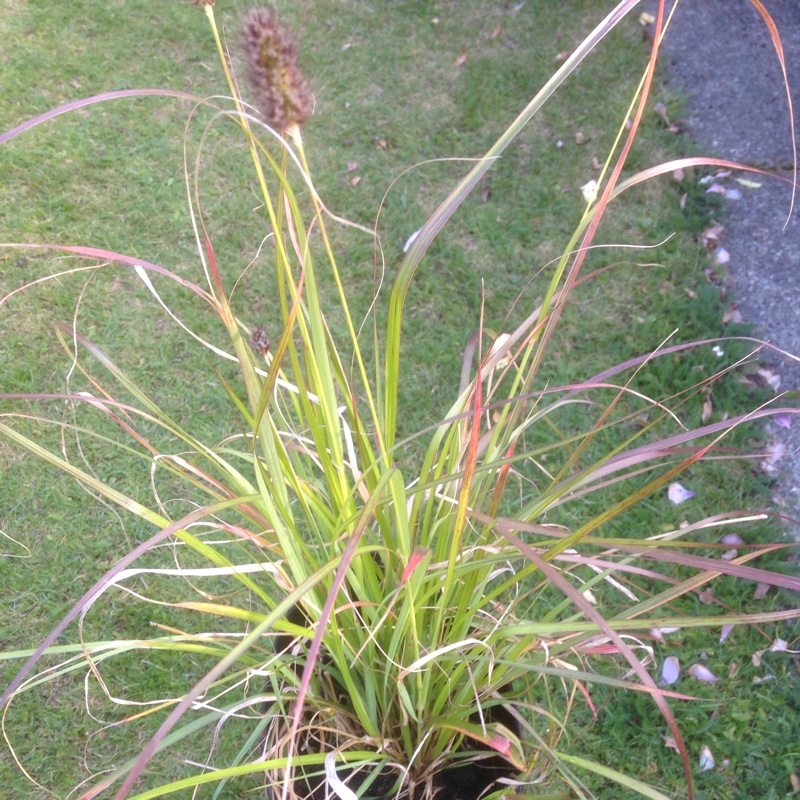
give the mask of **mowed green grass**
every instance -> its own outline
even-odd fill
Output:
[[[376,283],[391,283],[407,237],[419,227],[469,166],[460,160],[479,157],[607,9],[603,2],[337,2],[278,5],[285,23],[302,34],[302,58],[317,101],[303,135],[317,189],[333,212],[378,232],[381,245],[356,228],[336,227],[332,233],[355,319],[370,312]],[[187,212],[184,182],[184,140],[191,168],[207,128],[199,158],[202,213],[219,261],[242,319],[278,334],[279,314],[267,257],[252,262],[265,231],[244,148],[230,125],[203,106],[185,134],[191,101],[148,98],[117,100],[47,122],[0,148],[0,241],[81,244],[132,254],[200,283],[202,276]],[[553,264],[583,212],[580,187],[598,174],[592,161],[604,161],[649,53],[634,15],[575,74],[496,166],[431,248],[411,288],[404,327],[401,433],[410,436],[442,417],[456,393],[465,343],[483,315],[486,327],[497,331],[523,318],[540,301]],[[707,262],[695,235],[716,211],[693,186],[665,179],[636,190],[609,214],[598,241],[651,246],[673,236],[657,250],[599,250],[585,269],[613,268],[575,290],[542,380],[571,383],[656,347],[676,330],[680,341],[737,333],[721,321],[728,298],[704,276]],[[54,335],[54,323],[74,320],[164,408],[199,438],[213,445],[240,428],[203,348],[173,323],[129,269],[109,264],[98,271],[61,276],[30,288],[0,306],[0,392],[55,392],[88,388]],[[0,114],[4,130],[59,104],[100,92],[137,87],[171,88],[206,98],[226,91],[203,12],[187,3],[49,2],[7,3],[0,21],[3,74]],[[115,560],[152,533],[147,525],[91,498],[72,481],[0,441],[3,606],[0,646],[4,652],[35,646],[78,598]],[[770,681],[754,685],[750,656],[779,636],[791,640],[798,630],[772,625],[765,630],[735,632],[722,648],[716,631],[696,631],[656,647],[657,657],[677,653],[687,665],[705,652],[714,671],[726,677],[733,661],[741,668],[720,684],[679,687],[705,699],[677,707],[694,758],[705,743],[730,766],[698,777],[704,798],[779,797],[790,791],[789,775],[798,768],[797,666],[783,654],[765,657]],[[97,731],[84,706],[82,675],[61,677],[16,700],[5,722],[10,741],[35,779],[64,798],[74,785],[143,747],[153,719]],[[583,707],[574,713],[573,750],[680,793],[683,780],[678,756],[660,738],[667,730],[647,697],[596,697],[597,720]],[[656,497],[619,519],[614,536],[631,526],[658,532],[723,509],[748,508],[766,503],[765,483],[745,465],[719,462],[687,475],[698,498],[682,508]],[[177,696],[209,663],[200,658],[147,655],[103,672],[112,695],[151,699]],[[87,436],[68,433],[70,457],[143,502],[153,502],[147,465]],[[657,363],[643,374],[636,387],[660,398],[692,385],[746,354],[746,346],[730,344],[721,360],[707,347]],[[151,637],[154,624],[181,626],[174,611],[117,597],[87,619],[87,637]],[[28,249],[4,249],[0,255],[0,293],[82,265],[74,259]],[[676,139],[651,107],[628,172],[677,155],[690,144]],[[147,784],[183,774],[182,758],[219,765],[238,747],[233,724],[224,744],[201,741],[155,763]],[[177,315],[197,334],[221,346],[224,332],[211,312],[190,295],[160,280],[157,285]],[[714,385],[714,418],[742,411],[756,400],[736,379]],[[0,783],[11,797],[38,797],[5,748],[0,757]],[[115,708],[92,683],[89,711],[105,724],[137,710]],[[56,450],[61,446],[59,427],[21,418],[12,423]],[[61,419],[63,402],[3,403],[2,410]],[[243,6],[219,1],[215,10],[233,49]],[[720,602],[737,609],[752,609],[752,587],[724,584]],[[542,435],[558,440],[582,429],[587,417],[575,409]],[[80,408],[74,421],[120,439],[117,430]],[[563,515],[567,525],[612,499],[609,493]],[[331,283],[322,279],[334,334],[342,332]],[[703,400],[695,396],[681,412],[686,422],[698,424]],[[779,536],[777,525],[751,526],[752,540]],[[760,431],[741,429],[728,444],[742,447]],[[760,601],[764,610],[789,602],[775,593]],[[18,665],[6,663],[1,676],[9,681]],[[236,373],[225,363],[213,364],[229,379]],[[223,796],[238,797],[252,785],[241,785]],[[772,568],[792,569],[778,553]],[[674,99],[656,95],[675,116]],[[688,190],[692,201],[682,210],[678,199]],[[373,313],[383,316],[386,288]],[[614,790],[597,783],[598,797]]]

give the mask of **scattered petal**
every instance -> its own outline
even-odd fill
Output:
[[[787,650],[788,646],[788,642],[779,638],[775,640],[770,648],[770,652],[782,652]]]
[[[701,592],[698,596],[701,603],[705,604],[709,604],[714,601],[713,592],[712,588],[709,586]]]
[[[741,191],[737,189],[733,188],[728,188],[726,191],[725,196],[727,200],[737,200],[741,199],[742,195]]]
[[[421,232],[422,228],[420,228],[409,236],[403,248],[403,252],[407,253],[410,248],[413,244],[420,232]]]
[[[557,53],[554,60],[557,62],[560,62],[565,60],[570,56],[572,51],[568,50],[564,50]]]
[[[679,661],[676,657],[671,656],[666,658],[662,666],[662,685],[672,685],[678,680],[680,673],[680,668]]]
[[[722,348],[718,345],[714,345],[716,346],[712,347],[712,352],[715,356],[719,357],[723,357],[724,356],[724,352]]]
[[[734,559],[738,554],[738,550],[734,548],[726,551],[721,555],[721,560],[728,562]]]
[[[499,22],[493,30],[491,36],[491,38],[497,38],[501,31],[501,24],[500,26]]]
[[[348,171],[353,171],[357,169],[358,167],[358,163],[354,161],[347,161],[346,166]]]
[[[732,176],[732,170],[729,169],[727,170],[720,171],[714,175],[714,179],[727,178]]]
[[[456,58],[455,62],[454,62],[456,66],[460,66],[464,64],[467,58],[467,55],[465,51],[464,51]]]
[[[754,676],[752,680],[752,684],[760,684],[765,683],[769,681],[777,680],[777,676],[773,675],[768,675],[764,676]]]
[[[685,173],[683,169],[680,168],[673,170],[672,176],[675,181],[680,182],[685,179]]]
[[[758,651],[752,655],[751,660],[753,666],[758,667],[761,665],[761,656],[764,651]],[[755,680],[754,678],[754,682],[756,682]]]
[[[656,628],[651,629],[650,633],[656,640],[660,642],[665,643],[664,634],[668,634],[673,633],[681,629],[675,625],[670,627]]]
[[[575,134],[575,138],[576,144],[581,145],[586,142],[586,138],[582,131],[577,131]]]
[[[720,184],[714,183],[706,190],[706,194],[719,194],[724,196],[726,193],[725,187]]]
[[[701,177],[698,182],[701,186],[702,185],[709,183],[713,180],[713,176],[709,175],[708,175]]]
[[[708,746],[704,745],[701,749],[700,754],[700,771],[703,772],[713,769],[715,765],[714,755]]]
[[[701,664],[694,664],[688,669],[688,673],[694,678],[699,681],[711,683],[719,681],[719,678],[712,673],[708,668]]]
[[[360,183],[362,177],[358,176],[354,176],[350,181],[350,185],[355,187],[356,186]]]
[[[645,12],[640,14],[639,19],[639,23],[644,26],[651,24],[655,22],[655,17],[649,13]]]
[[[763,598],[769,591],[771,587],[770,584],[759,582],[754,593],[754,599],[759,600]]]
[[[778,426],[785,429],[790,429],[792,422],[792,418],[791,414],[784,412],[776,414],[773,418],[774,423]]]
[[[734,677],[739,667],[737,662],[732,662],[729,667],[728,674],[729,679]]]
[[[766,473],[770,475],[774,475],[778,472],[777,463],[786,453],[786,445],[773,439],[764,449],[765,457],[761,460],[760,465],[761,469]]]
[[[592,163],[592,165],[593,169],[598,170],[602,169],[603,165],[596,156],[593,156]]]
[[[683,487],[680,483],[674,482],[668,486],[668,497],[671,502],[676,505],[680,504],[689,499],[695,496],[695,493]]]
[[[655,107],[655,110],[659,117],[662,118],[669,126],[669,120],[666,107],[664,103],[658,102]]]
[[[688,193],[684,193],[681,197],[679,201],[679,206],[682,210],[683,209],[685,208],[688,197]]]
[[[582,186],[581,189],[582,194],[585,201],[590,204],[596,201],[598,185],[596,180],[592,179]]]
[[[342,51],[346,51],[352,47],[352,43],[349,42],[342,44],[341,49]]]
[[[740,536],[736,533],[726,534],[726,535],[722,537],[721,542],[726,545],[733,546],[738,546],[744,543]]]
[[[793,773],[789,775],[790,783],[793,793],[800,792],[800,778],[798,778],[797,774]]]
[[[724,230],[724,226],[719,224],[715,224],[701,232],[700,236],[701,242],[705,247],[709,247],[710,243],[719,241],[721,235]]]
[[[560,149],[561,148],[563,148],[563,141],[559,139],[556,143],[556,147]]]
[[[582,591],[583,595],[591,605],[595,606],[597,605],[597,601],[595,596],[591,590],[587,588]]]
[[[736,178],[736,182],[745,187],[754,189],[762,187],[762,184],[748,179],[742,178]]]
[[[727,250],[721,247],[720,247],[715,250],[714,257],[715,264],[720,265],[726,264],[730,262],[730,256]]]

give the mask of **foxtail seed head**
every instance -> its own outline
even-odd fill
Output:
[[[307,120],[312,108],[312,97],[309,87],[297,65],[297,46],[289,32],[278,24],[274,12],[264,8],[256,8],[245,17],[240,41],[246,62],[246,75],[254,94],[254,100],[265,121],[273,128],[282,132],[294,126],[301,126]]]

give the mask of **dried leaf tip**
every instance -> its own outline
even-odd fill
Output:
[[[190,4],[200,7],[213,6],[216,0],[190,0]]]
[[[274,129],[282,132],[294,126],[302,126],[310,114],[312,107],[312,97],[309,87],[297,65],[297,46],[289,32],[278,24],[274,11],[263,8],[256,8],[245,17],[240,41],[246,64],[246,75],[254,94],[254,102],[266,122]]]
[[[270,340],[263,326],[257,324],[253,326],[250,335],[250,344],[254,351],[260,355],[265,356],[268,354],[270,347]]]

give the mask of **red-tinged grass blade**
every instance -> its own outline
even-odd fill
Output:
[[[195,293],[215,309],[216,309],[215,299],[197,285],[166,269],[143,259],[99,248],[80,246],[72,246],[44,243],[29,244],[11,243],[0,243],[0,247],[7,248],[20,248],[44,250],[53,250],[75,254],[83,258],[88,258],[122,264],[136,268],[137,267],[165,276]],[[0,306],[13,295],[22,289],[18,289],[0,299]],[[56,276],[49,276],[46,280]]]
[[[773,19],[760,0],[751,0],[751,2],[761,15],[769,31],[781,67],[789,111],[790,133],[793,157],[793,177],[791,202],[784,228],[788,225],[792,215],[795,200],[798,169],[797,144],[795,133],[795,125],[792,96],[788,78],[784,52],[778,29]]]
[[[674,738],[681,756],[687,783],[688,800],[693,800],[694,794],[688,752],[679,727],[672,711],[663,694],[647,671],[622,637],[609,625],[605,619],[586,599],[583,595],[564,578],[560,571],[547,562],[535,549],[527,545],[511,533],[503,532],[504,537],[538,568],[546,578],[564,594],[586,617],[599,626],[601,630],[618,648],[620,653],[629,663],[644,687],[649,687],[652,697],[662,714]]]
[[[0,145],[14,138],[20,134],[40,124],[65,113],[88,106],[117,99],[136,97],[161,96],[190,101],[196,104],[207,104],[211,105],[208,101],[193,95],[178,91],[165,89],[131,89],[108,92],[77,100],[47,111],[28,120],[12,129],[0,134]]]

